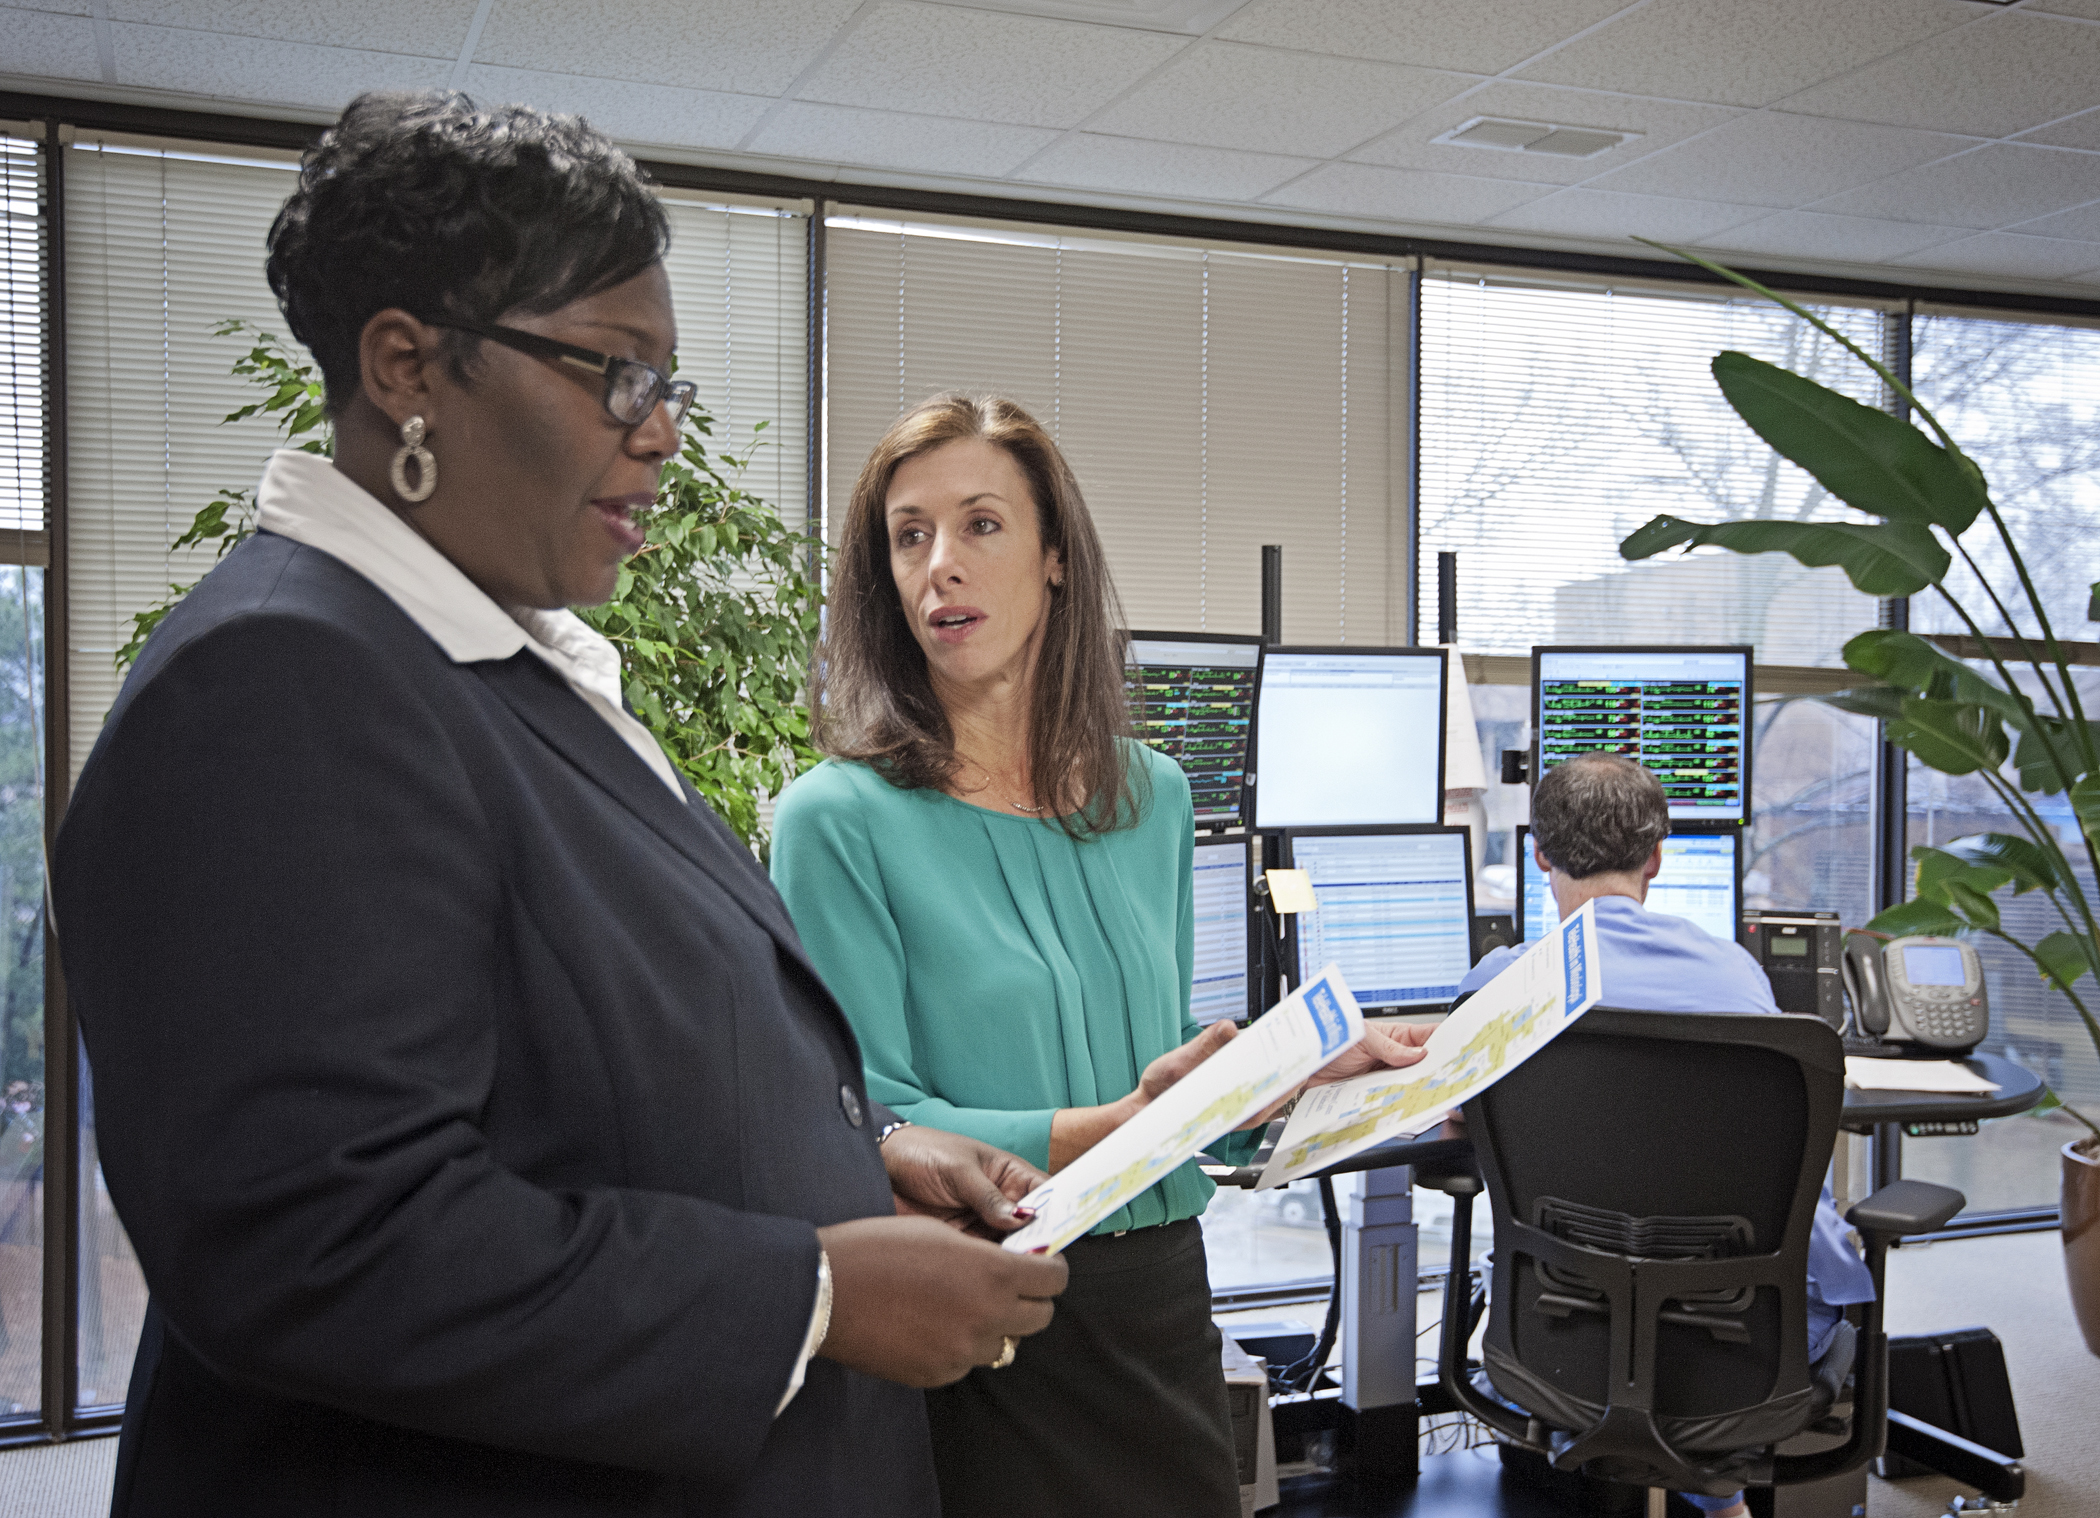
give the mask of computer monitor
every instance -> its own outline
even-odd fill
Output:
[[[1747,819],[1751,757],[1746,728],[1752,697],[1751,649],[1747,646],[1601,647],[1534,647],[1535,780],[1563,760],[1600,749],[1636,759],[1661,780],[1674,822],[1741,822]]]
[[[1447,660],[1441,649],[1269,648],[1264,653],[1256,707],[1254,777],[1256,827],[1267,829],[1327,826],[1434,825],[1442,822]]]
[[[1739,937],[1742,910],[1740,830],[1727,829],[1711,831],[1676,831],[1663,840],[1663,867],[1650,886],[1646,906],[1651,910],[1688,919],[1716,938],[1731,942]],[[1528,825],[1516,828],[1520,878],[1517,927],[1525,943],[1542,938],[1560,918],[1547,879],[1535,862]]]
[[[1285,835],[1290,864],[1309,873],[1319,909],[1292,917],[1293,955],[1299,985],[1330,962],[1338,963],[1356,999],[1365,1009],[1420,1010],[1448,1005],[1471,964],[1472,895],[1467,831],[1461,827],[1293,830]]]
[[[1132,721],[1139,739],[1177,761],[1188,775],[1199,827],[1243,826],[1244,777],[1262,643],[1253,636],[1133,631],[1126,634],[1125,677]]]
[[[1250,963],[1253,948],[1249,842],[1242,836],[1223,839],[1197,839],[1194,852],[1194,961],[1191,998],[1191,1013],[1198,1023],[1243,1019],[1255,1014]]]

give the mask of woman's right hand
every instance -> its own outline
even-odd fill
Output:
[[[1058,1109],[1053,1116],[1048,1148],[1048,1171],[1057,1173],[1129,1119],[1217,1051],[1238,1032],[1231,1022],[1213,1023],[1195,1038],[1157,1058],[1144,1069],[1137,1088],[1116,1102],[1091,1107]]]
[[[816,1353],[859,1371],[908,1386],[930,1388],[960,1380],[971,1368],[998,1360],[1008,1337],[1019,1339],[1047,1328],[1067,1278],[1067,1264],[1058,1256],[1015,1254],[924,1217],[864,1218],[816,1230],[831,1267],[833,1297],[829,1331]]]

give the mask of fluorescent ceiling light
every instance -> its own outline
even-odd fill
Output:
[[[1435,144],[1529,153],[1582,160],[1598,156],[1642,135],[1636,132],[1556,125],[1552,123],[1481,117],[1475,117],[1433,139]]]

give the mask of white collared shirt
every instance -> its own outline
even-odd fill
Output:
[[[335,557],[379,588],[457,663],[506,659],[526,648],[555,670],[683,802],[686,797],[671,762],[653,736],[623,705],[619,654],[611,643],[567,609],[503,608],[399,516],[319,455],[285,448],[271,455],[258,489],[259,527]]]
[[[386,595],[456,663],[507,659],[526,648],[550,666],[684,803],[685,793],[663,748],[623,703],[620,659],[615,646],[567,609],[504,609],[399,516],[318,454],[284,448],[271,455],[258,488],[259,528],[328,554],[368,580]],[[804,1384],[808,1364],[828,1330],[832,1292],[828,1260],[820,1250],[818,1293],[803,1346],[775,1413],[776,1418]]]

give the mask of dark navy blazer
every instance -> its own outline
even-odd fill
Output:
[[[938,1508],[920,1394],[819,1361],[778,1421],[773,1417],[815,1305],[818,1224],[892,1212],[853,1037],[754,858],[695,795],[685,804],[535,655],[456,665],[385,594],[328,554],[265,532],[238,547],[166,619],[128,680],[76,787],[54,859],[55,911],[67,980],[92,1060],[101,1162],[154,1300],[130,1392],[114,1510],[118,1518],[178,1515],[934,1514]]]

